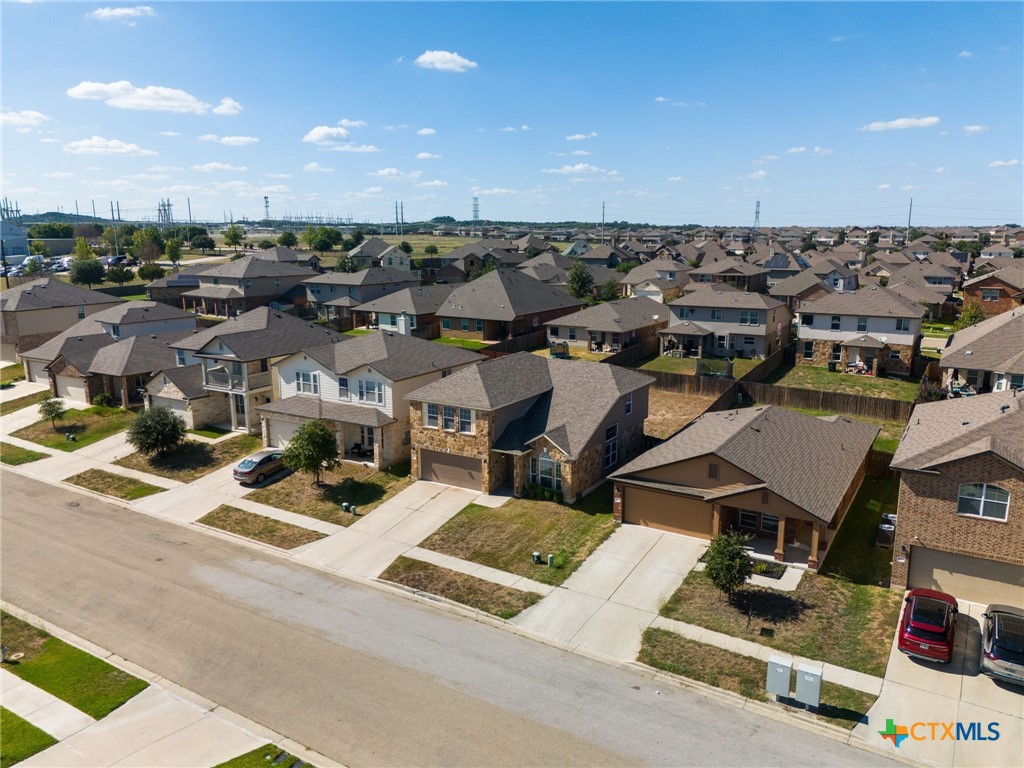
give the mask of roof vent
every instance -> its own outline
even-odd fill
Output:
[[[967,426],[971,423],[968,421],[963,421],[962,423],[961,421],[961,426]]]
[[[1000,406],[1000,411],[1001,413],[1005,413],[1010,408],[1009,404],[1004,404]]]

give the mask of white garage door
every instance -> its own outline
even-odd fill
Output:
[[[49,381],[49,373],[43,369],[48,363],[41,361],[29,361],[29,381],[45,383]]]
[[[189,411],[187,402],[183,401],[159,397],[151,397],[151,406],[156,407],[165,407],[169,409],[184,420],[188,428],[194,428],[191,411]]]
[[[275,447],[285,448],[301,424],[278,419],[269,421],[268,425],[269,445]]]
[[[4,342],[0,344],[0,360],[8,364],[13,364],[17,358],[17,353],[16,346],[14,343]]]
[[[987,604],[1000,603],[1020,606],[1024,604],[1024,568],[991,560],[933,550],[915,546],[911,548],[911,563],[908,586],[934,589],[951,594],[960,599]]]
[[[81,379],[65,376],[56,376],[56,387],[58,396],[78,403],[87,404],[85,382]]]

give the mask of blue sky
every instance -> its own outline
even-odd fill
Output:
[[[263,217],[263,195],[269,196],[271,216],[319,214],[393,222],[395,201],[403,201],[406,221],[445,215],[469,219],[475,194],[484,220],[599,220],[605,202],[608,220],[749,225],[760,200],[762,225],[904,224],[913,197],[915,225],[1024,223],[1024,6],[1020,3],[355,3],[186,2],[133,5],[4,2],[2,6],[2,193],[28,211],[106,212],[116,200],[126,218],[155,218],[159,199],[171,199],[175,217],[211,220]]]

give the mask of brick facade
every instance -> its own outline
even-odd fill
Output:
[[[104,386],[103,377],[88,375],[79,371],[65,358],[61,356],[49,367],[51,394],[58,396],[56,377],[61,376],[81,379],[85,388],[86,404],[90,404],[95,396],[104,392]]]
[[[1021,294],[1021,289],[1010,285],[999,278],[997,272],[986,278],[963,288],[964,304],[975,302],[980,306],[987,317],[991,317],[1010,310],[1022,304],[1022,300],[1013,296]],[[995,301],[982,301],[982,289],[987,290],[999,289],[999,299]]]
[[[897,521],[894,545],[894,553],[909,552],[915,544],[930,549],[994,560],[1024,567],[1024,472],[990,453],[945,465],[938,474],[905,471],[901,474]],[[1008,517],[1006,521],[956,515],[959,485],[966,483],[985,483],[997,486],[1010,494]],[[910,567],[909,558],[904,557],[904,563],[894,559],[892,570],[892,587],[901,589],[906,586]]]

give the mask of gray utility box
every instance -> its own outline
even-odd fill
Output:
[[[792,659],[772,655],[768,660],[767,667],[767,674],[766,691],[778,697],[789,698],[791,694]]]
[[[797,665],[796,700],[808,707],[818,708],[820,704],[823,667],[802,663]]]

